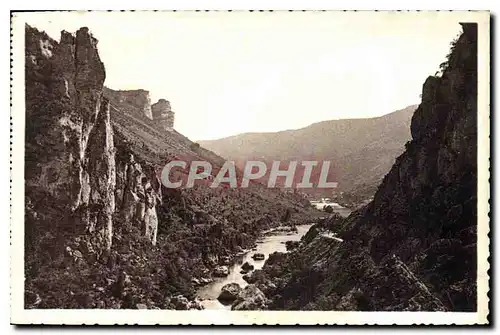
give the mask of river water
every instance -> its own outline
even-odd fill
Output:
[[[269,255],[275,252],[286,252],[285,241],[298,241],[309,229],[313,225],[310,224],[306,225],[297,225],[298,233],[286,233],[275,235],[264,236],[259,243],[258,240],[256,250],[250,251],[246,254],[233,265],[229,267],[230,274],[226,277],[220,278],[214,278],[213,282],[199,289],[197,293],[198,297],[201,301],[202,306],[206,309],[231,309],[231,305],[224,305],[217,300],[223,286],[229,283],[237,283],[243,288],[249,284],[243,279],[243,274],[240,273],[242,264],[246,262],[253,265],[255,269],[261,269]],[[255,253],[261,253],[265,255],[266,260],[253,260],[252,257]]]
[[[218,309],[222,309],[231,310],[231,305],[225,305],[217,300],[223,286],[229,283],[238,283],[243,288],[249,284],[243,278],[243,274],[240,273],[242,264],[246,262],[253,265],[255,269],[261,269],[269,255],[275,252],[286,252],[285,241],[299,241],[303,235],[307,233],[312,224],[300,225],[296,226],[298,230],[296,233],[281,233],[277,235],[268,235],[263,237],[260,242],[257,242],[257,249],[250,251],[244,255],[233,265],[229,267],[230,274],[226,277],[220,278],[214,278],[213,282],[200,288],[196,294],[201,301],[201,305],[207,310]],[[341,207],[337,207],[333,210],[345,217],[349,215],[351,210]],[[265,255],[265,260],[257,261],[251,258],[256,253],[261,253]]]
[[[331,206],[334,212],[336,212],[342,215],[343,216],[347,216],[350,214],[351,210],[342,206],[335,202],[327,201],[312,201],[311,204],[317,208],[319,210],[324,210],[324,207],[329,206]]]

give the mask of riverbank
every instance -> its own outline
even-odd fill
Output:
[[[278,226],[261,233],[261,237],[257,239],[255,246],[250,250],[246,250],[238,254],[227,268],[228,274],[227,276],[212,278],[212,282],[199,287],[197,290],[196,296],[203,308],[208,309],[220,309],[231,310],[231,303],[223,304],[218,299],[222,289],[226,285],[232,283],[238,284],[243,289],[250,284],[245,280],[245,276],[251,275],[254,271],[262,269],[269,256],[275,252],[282,253],[287,253],[287,243],[289,248],[294,245],[298,245],[302,237],[308,233],[313,223],[291,226]],[[344,217],[349,216],[350,209],[340,207],[335,212]],[[253,267],[253,271],[243,271],[242,266],[247,263]],[[257,260],[252,257],[256,254],[262,254],[265,259]],[[329,215],[327,214],[318,219],[323,220]]]
[[[270,254],[274,252],[287,252],[285,243],[288,241],[300,241],[301,237],[307,233],[312,224],[296,225],[296,233],[284,228],[291,228],[287,226],[282,226],[274,228],[263,233],[263,237],[258,240],[256,245],[253,250],[249,250],[235,261],[235,263],[228,267],[229,273],[227,277],[214,278],[213,282],[207,285],[200,287],[197,292],[197,296],[201,301],[201,305],[206,309],[222,309],[231,310],[231,305],[224,305],[217,299],[223,286],[230,283],[236,283],[242,288],[246,287],[248,284],[243,277],[246,274],[241,273],[243,264],[248,263],[253,266],[255,270],[261,269],[264,265]],[[251,257],[256,254],[264,254],[265,260],[256,260]]]

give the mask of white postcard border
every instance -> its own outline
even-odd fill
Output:
[[[451,12],[419,11],[402,11],[400,15],[456,15],[461,22],[478,22],[478,216],[477,243],[478,270],[477,285],[478,309],[476,313],[450,312],[347,312],[325,311],[216,311],[212,310],[194,311],[152,310],[102,310],[24,309],[24,141],[25,117],[24,84],[24,38],[25,22],[23,13],[14,13],[11,23],[12,42],[11,47],[12,57],[11,98],[12,137],[11,166],[11,265],[11,323],[18,324],[112,325],[116,324],[167,325],[224,325],[228,324],[241,325],[257,324],[274,325],[375,325],[410,325],[414,324],[439,325],[467,325],[488,323],[489,261],[489,211],[490,187],[489,183],[490,147],[490,13],[486,11],[461,11]],[[248,15],[259,15],[259,12],[248,12]]]

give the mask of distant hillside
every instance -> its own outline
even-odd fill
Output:
[[[325,121],[313,124],[305,128],[269,133],[246,133],[216,140],[200,141],[201,145],[228,159],[239,161],[251,159],[278,160],[296,159],[301,160],[331,160],[336,180],[339,184],[338,191],[350,191],[369,188],[374,191],[394,162],[396,157],[403,152],[405,143],[411,138],[409,129],[412,116],[417,106],[414,105],[380,117],[363,119],[346,119]]]

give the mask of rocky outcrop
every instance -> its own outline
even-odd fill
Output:
[[[115,151],[113,136],[113,132],[111,128],[109,110],[109,102],[104,98],[102,98],[100,110],[94,127],[89,137],[88,145],[88,149],[86,154],[88,170],[88,188],[84,189],[83,201],[79,208],[86,227],[89,233],[93,234],[93,240],[91,244],[98,247],[104,246],[107,251],[111,248],[113,232],[113,217],[115,210],[115,192],[116,180]]]
[[[463,33],[453,44],[441,77],[428,77],[423,87],[422,102],[415,112],[411,126],[412,139],[406,146],[406,151],[398,158],[378,189],[373,201],[344,220],[335,218],[314,226],[304,238],[304,244],[287,255],[280,264],[266,264],[261,273],[254,273],[251,279],[271,300],[270,309],[356,310],[476,311],[476,294],[477,156],[477,24],[463,24]],[[269,281],[273,281],[276,289],[267,289]]]
[[[92,250],[97,257],[111,249],[113,236],[115,211],[122,212],[125,224],[140,224],[146,236],[154,243],[157,229],[156,200],[161,197],[160,185],[154,170],[149,166],[139,164],[128,158],[123,159],[124,153],[119,150],[117,159],[116,135],[111,124],[109,100],[103,97],[103,87],[105,71],[97,50],[97,41],[86,28],[81,28],[75,35],[62,31],[60,42],[55,41],[42,32],[26,26],[26,115],[29,120],[26,131],[26,195],[34,210],[38,212],[38,219],[28,223],[36,230],[36,226],[52,225],[52,230],[75,237],[82,237],[88,250]],[[45,212],[60,209],[61,222],[38,222],[51,216]],[[149,106],[147,91],[141,91],[134,99]]]
[[[155,121],[159,123],[162,128],[169,131],[173,130],[174,124],[175,113],[172,111],[171,107],[170,102],[164,99],[159,99],[159,101],[152,105],[152,116]]]
[[[238,296],[241,290],[241,287],[236,283],[231,283],[224,285],[221,289],[218,299],[219,300],[223,302],[231,302],[235,300]]]
[[[254,268],[254,266],[253,265],[248,263],[249,262],[246,262],[241,266],[242,270],[243,270],[248,272],[253,270]]]
[[[251,284],[242,289],[237,298],[232,305],[231,310],[262,310],[266,309],[268,301],[262,292],[254,285]]]
[[[150,96],[150,92],[142,89],[132,90],[113,90],[109,88],[105,87],[104,90],[104,94],[111,102],[116,108],[123,109],[137,113],[142,116],[142,115],[151,120],[153,119],[151,101]]]
[[[118,161],[117,165],[116,178],[117,181],[115,191],[116,199],[119,213],[124,224],[129,228],[133,226],[139,227],[144,236],[151,240],[154,246],[156,242],[158,226],[157,205],[162,201],[161,186],[161,182],[158,177],[153,166],[144,162],[140,163],[136,161],[133,154],[122,150],[121,155],[117,155]]]
[[[112,215],[114,211],[114,197],[113,193],[115,177],[113,133],[110,122],[108,102],[102,97],[102,87],[105,76],[104,68],[97,51],[97,40],[91,36],[87,28],[81,28],[75,35],[62,31],[60,43],[28,26],[26,26],[26,116],[29,121],[26,131],[26,195],[30,198],[36,194],[45,193],[47,197],[43,200],[54,202],[68,214],[74,217],[76,231],[87,235],[98,250],[109,250],[111,244],[112,228]],[[37,205],[41,199],[32,199]],[[43,206],[38,206],[43,212]]]

